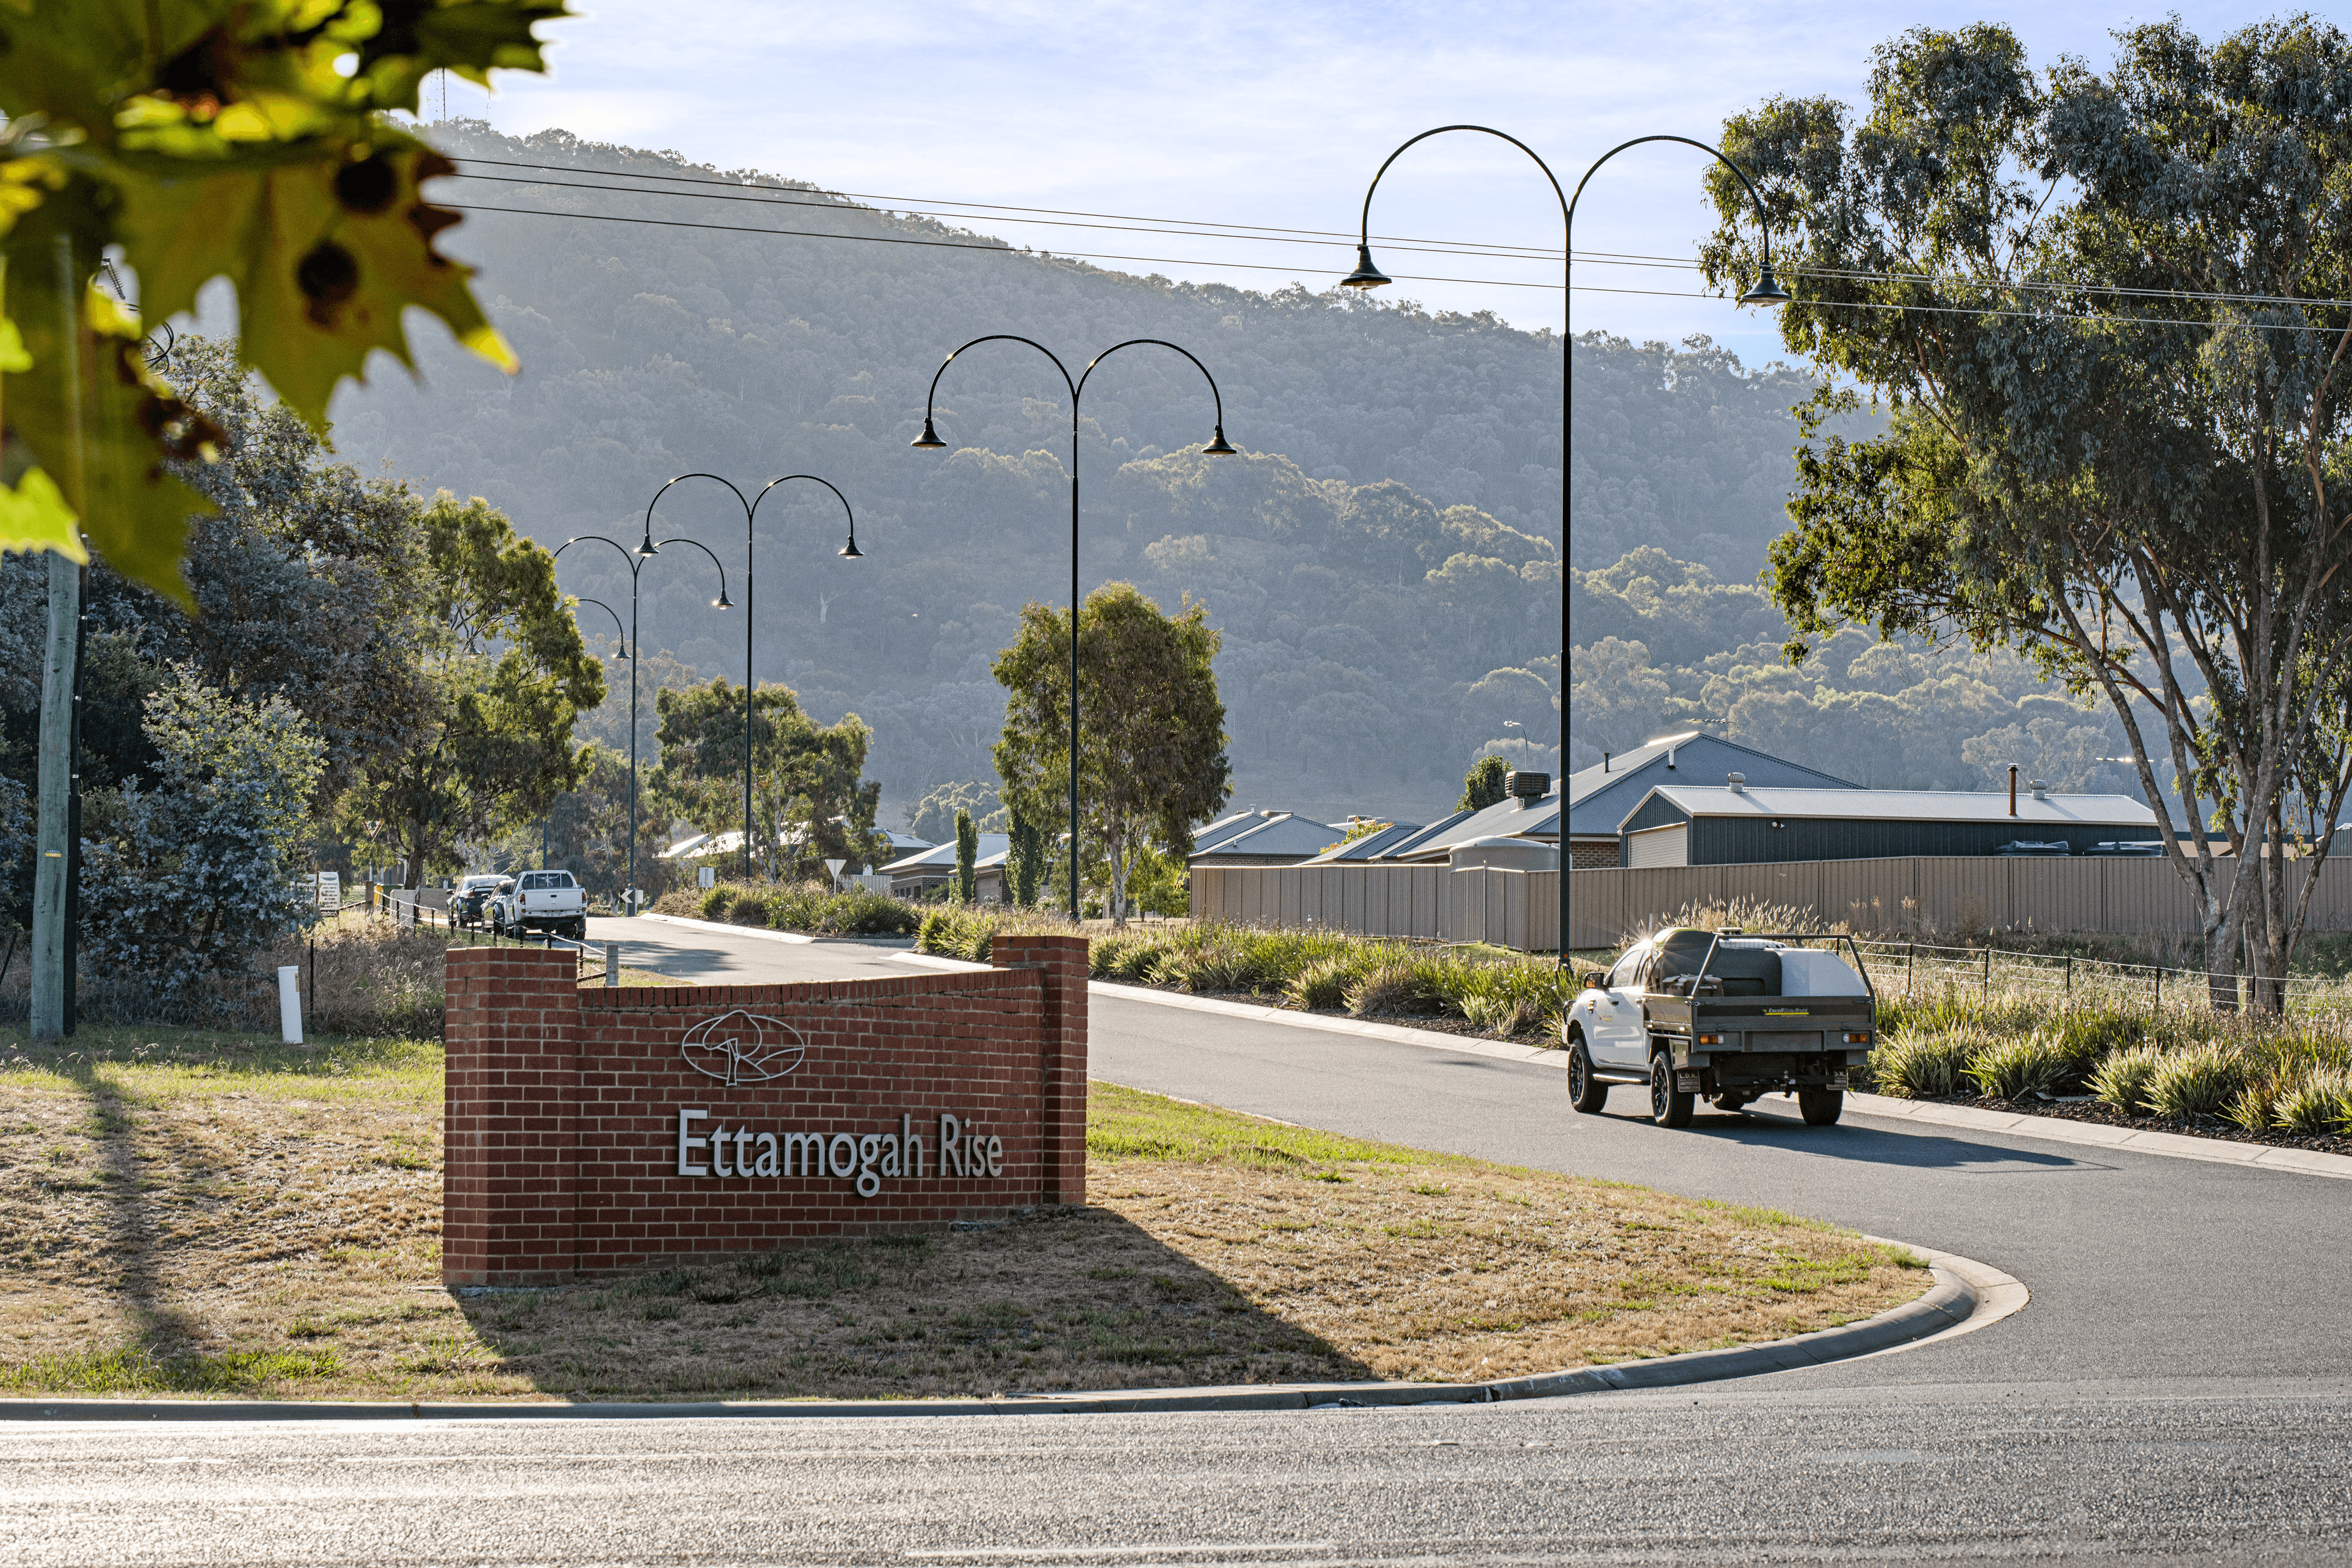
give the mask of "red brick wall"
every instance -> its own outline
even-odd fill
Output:
[[[856,1235],[942,1228],[952,1220],[992,1219],[1037,1204],[1084,1202],[1087,947],[1079,937],[1003,937],[993,970],[798,985],[578,988],[572,956],[521,949],[452,949],[448,966],[444,1278],[450,1284],[525,1284]],[[958,1155],[984,1139],[961,1173],[941,1164],[941,1136],[952,1130]],[[715,1031],[698,1028],[739,1010],[790,1028],[733,1019]],[[806,1174],[810,1134],[823,1134],[821,1174]],[[690,1062],[682,1048],[690,1034],[709,1036]],[[709,1140],[724,1127],[728,1142],[715,1155]]]

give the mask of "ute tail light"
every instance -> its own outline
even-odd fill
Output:
[[[1723,1037],[1718,1033],[1704,1033],[1695,1036],[1695,1043],[1698,1045],[1720,1045]]]
[[[1856,1031],[1849,1031],[1844,1034],[1844,1041],[1849,1044],[1869,1044],[1871,1037],[1867,1032]]]

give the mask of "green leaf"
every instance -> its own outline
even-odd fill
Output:
[[[88,555],[79,539],[74,513],[48,475],[37,466],[26,470],[13,489],[0,484],[0,552],[56,550],[79,563],[87,563]]]

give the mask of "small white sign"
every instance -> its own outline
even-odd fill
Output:
[[[321,913],[331,914],[339,912],[341,905],[340,876],[338,873],[329,871],[317,873],[316,894],[317,906]]]
[[[715,885],[715,868],[706,865],[698,868],[698,887],[701,889],[709,889]]]

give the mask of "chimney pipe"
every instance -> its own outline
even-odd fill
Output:
[[[2038,800],[2046,799],[2046,782],[2039,779],[2029,780],[2032,797]]]
[[[2014,763],[2008,766],[2008,779],[2009,815],[2013,818],[2017,816],[2017,790],[2019,768]]]
[[[1612,753],[1604,751],[1604,764],[1603,770],[1605,776],[1610,770]]]
[[[1732,794],[1744,793],[1745,779],[1744,772],[1731,772],[1727,775],[1727,788]]]

